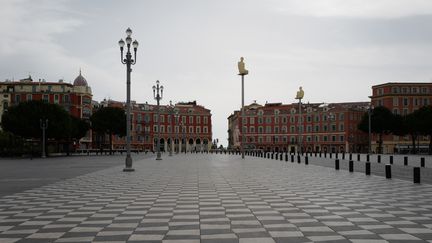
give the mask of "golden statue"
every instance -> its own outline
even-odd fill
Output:
[[[296,98],[294,99],[301,99],[299,100],[303,99],[304,95],[304,92],[302,88],[303,87],[299,87],[299,91],[297,91]]]
[[[246,75],[248,74],[248,70],[245,69],[245,66],[244,59],[245,58],[241,57],[239,62],[238,63],[239,75]]]

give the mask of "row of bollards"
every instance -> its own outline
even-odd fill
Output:
[[[246,151],[245,155],[283,161],[284,159],[287,163],[290,160],[293,164],[296,160],[299,165],[302,161],[303,156],[305,165],[309,165],[309,159],[308,154],[313,157],[313,153],[281,153],[275,152],[253,151]],[[421,167],[425,167],[425,158],[421,157],[420,167],[415,167],[413,167],[413,183],[420,183],[420,176],[421,172],[420,168]],[[389,157],[389,164],[385,164],[385,176],[388,180],[392,178],[392,168],[391,168],[394,163],[394,158],[391,154]],[[369,154],[366,155],[365,170],[365,175],[371,175],[371,167],[370,156]],[[353,154],[349,153],[348,156],[349,159],[348,164],[348,170],[350,173],[354,172],[354,165]],[[335,161],[335,170],[339,170],[340,166],[339,153],[334,153]],[[242,153],[239,151],[225,151],[218,151],[221,153],[239,155]],[[327,158],[327,153],[315,152],[315,157],[322,157]],[[408,166],[408,157],[404,155],[404,166]],[[381,155],[377,155],[377,163],[381,163],[382,159]],[[345,160],[346,155],[343,152],[341,155],[342,160]],[[360,158],[360,154],[357,154],[357,161],[361,162]],[[329,158],[333,157],[332,153],[328,153]],[[215,154],[219,153],[216,149]],[[210,153],[214,153],[211,150]]]

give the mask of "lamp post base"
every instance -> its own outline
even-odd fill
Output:
[[[161,155],[161,153],[159,152],[157,152],[157,156],[156,160],[162,160]]]
[[[132,159],[129,153],[126,157],[125,162],[125,168],[122,170],[125,172],[131,172],[135,171],[132,167]]]

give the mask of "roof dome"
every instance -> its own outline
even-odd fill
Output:
[[[82,76],[81,71],[81,69],[78,77],[76,77],[76,79],[74,81],[73,85],[76,86],[88,86],[86,79]]]

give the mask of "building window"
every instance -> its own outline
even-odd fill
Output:
[[[172,132],[171,129],[172,131],[171,126],[167,126],[167,132],[170,133]]]
[[[344,113],[339,113],[339,119],[340,121],[344,121]]]
[[[258,124],[262,124],[263,122],[263,118],[262,117],[258,117]]]
[[[175,129],[175,133],[179,133],[179,126],[175,126],[174,129]]]
[[[295,118],[296,117],[292,116],[290,118],[290,123],[295,123]]]
[[[258,133],[262,133],[261,134],[263,133],[263,128],[264,127],[260,126],[258,128]]]
[[[205,126],[203,128],[203,133],[208,133],[208,128],[209,127]]]
[[[255,133],[255,127],[252,126],[248,129],[250,129],[250,133]]]
[[[20,94],[16,94],[15,97],[15,103],[20,103],[21,99],[21,95]]]
[[[26,99],[27,101],[31,101],[32,99],[32,94],[27,94],[27,98]]]
[[[393,93],[395,94],[399,93],[399,87],[393,87],[392,90]]]
[[[137,124],[137,132],[141,132],[142,128],[141,124]]]
[[[50,84],[47,88],[47,91],[50,92],[52,91],[52,86]]]
[[[344,136],[342,135],[340,135],[340,142],[344,142]]]
[[[153,127],[153,132],[158,132],[158,127],[159,126],[155,125]]]
[[[398,115],[399,114],[399,110],[396,108],[394,109],[393,110],[393,114]]]
[[[158,122],[158,115],[156,114],[153,115],[153,120],[154,122]]]
[[[59,103],[59,96],[60,95],[56,94],[54,96],[54,103],[57,104]]]
[[[274,133],[279,133],[279,127],[274,127]]]
[[[70,102],[70,98],[69,95],[65,94],[63,97],[64,101],[64,103],[69,103]]]
[[[287,133],[287,126],[282,126],[282,133]]]
[[[137,114],[137,122],[140,123],[142,122],[142,115],[141,114]]]
[[[319,122],[320,120],[320,116],[319,115],[315,115],[315,122]]]
[[[266,126],[266,133],[271,133],[272,131],[271,127],[270,126]]]
[[[307,115],[307,121],[309,124],[312,120],[312,117],[309,115]]]
[[[192,126],[189,126],[189,133],[191,133],[192,135],[193,131],[194,131]]]
[[[331,130],[334,131],[336,131],[336,124],[332,124],[331,126]]]
[[[282,117],[282,123],[286,124],[288,120],[286,116]]]
[[[271,123],[271,117],[266,117],[266,123],[269,124]]]
[[[290,133],[295,133],[295,126],[290,126]]]
[[[335,142],[336,140],[336,136],[334,135],[330,136],[332,137],[332,141]]]
[[[328,131],[328,126],[327,125],[323,125],[323,131],[326,132]]]
[[[201,124],[201,117],[199,116],[196,117],[196,122],[197,124]]]
[[[284,143],[288,142],[288,137],[287,136],[283,136],[282,138]]]
[[[394,97],[393,100],[393,106],[399,106],[399,98],[398,97]]]
[[[306,140],[307,138],[307,142],[311,142],[312,140],[311,136],[307,136]]]
[[[193,124],[193,116],[189,116],[189,124]]]
[[[32,92],[35,93],[37,89],[37,86],[36,85],[32,85]]]
[[[206,116],[204,116],[204,124],[208,124],[208,117]]]
[[[344,124],[339,124],[339,131],[343,132],[344,130]]]
[[[327,135],[324,135],[323,137],[323,141],[326,142],[328,141],[328,139]]]
[[[290,140],[293,145],[296,141],[295,137],[293,136],[292,137],[291,135]]]
[[[308,133],[312,132],[312,126],[311,125],[307,125],[307,131]]]
[[[272,141],[271,136],[267,136],[266,138],[266,142],[271,143]]]
[[[250,124],[254,124],[255,122],[255,118],[254,117],[250,117],[249,122]]]
[[[196,127],[196,133],[201,133],[201,127]]]
[[[319,130],[320,126],[319,125],[315,125],[315,132],[319,132],[320,128]]]
[[[49,102],[49,96],[45,94],[43,96],[43,102]]]
[[[408,106],[409,104],[409,99],[407,98],[403,98],[403,104],[404,106]]]
[[[248,118],[244,117],[242,119],[242,124],[246,124],[247,123],[247,119]]]
[[[315,142],[319,142],[319,136],[317,134],[315,137]]]
[[[275,124],[279,124],[279,117],[275,117],[274,120],[275,120]]]
[[[182,123],[185,124],[186,124],[186,116],[182,116]]]
[[[165,119],[164,120],[165,116],[164,115],[160,115],[160,122],[163,123]]]

